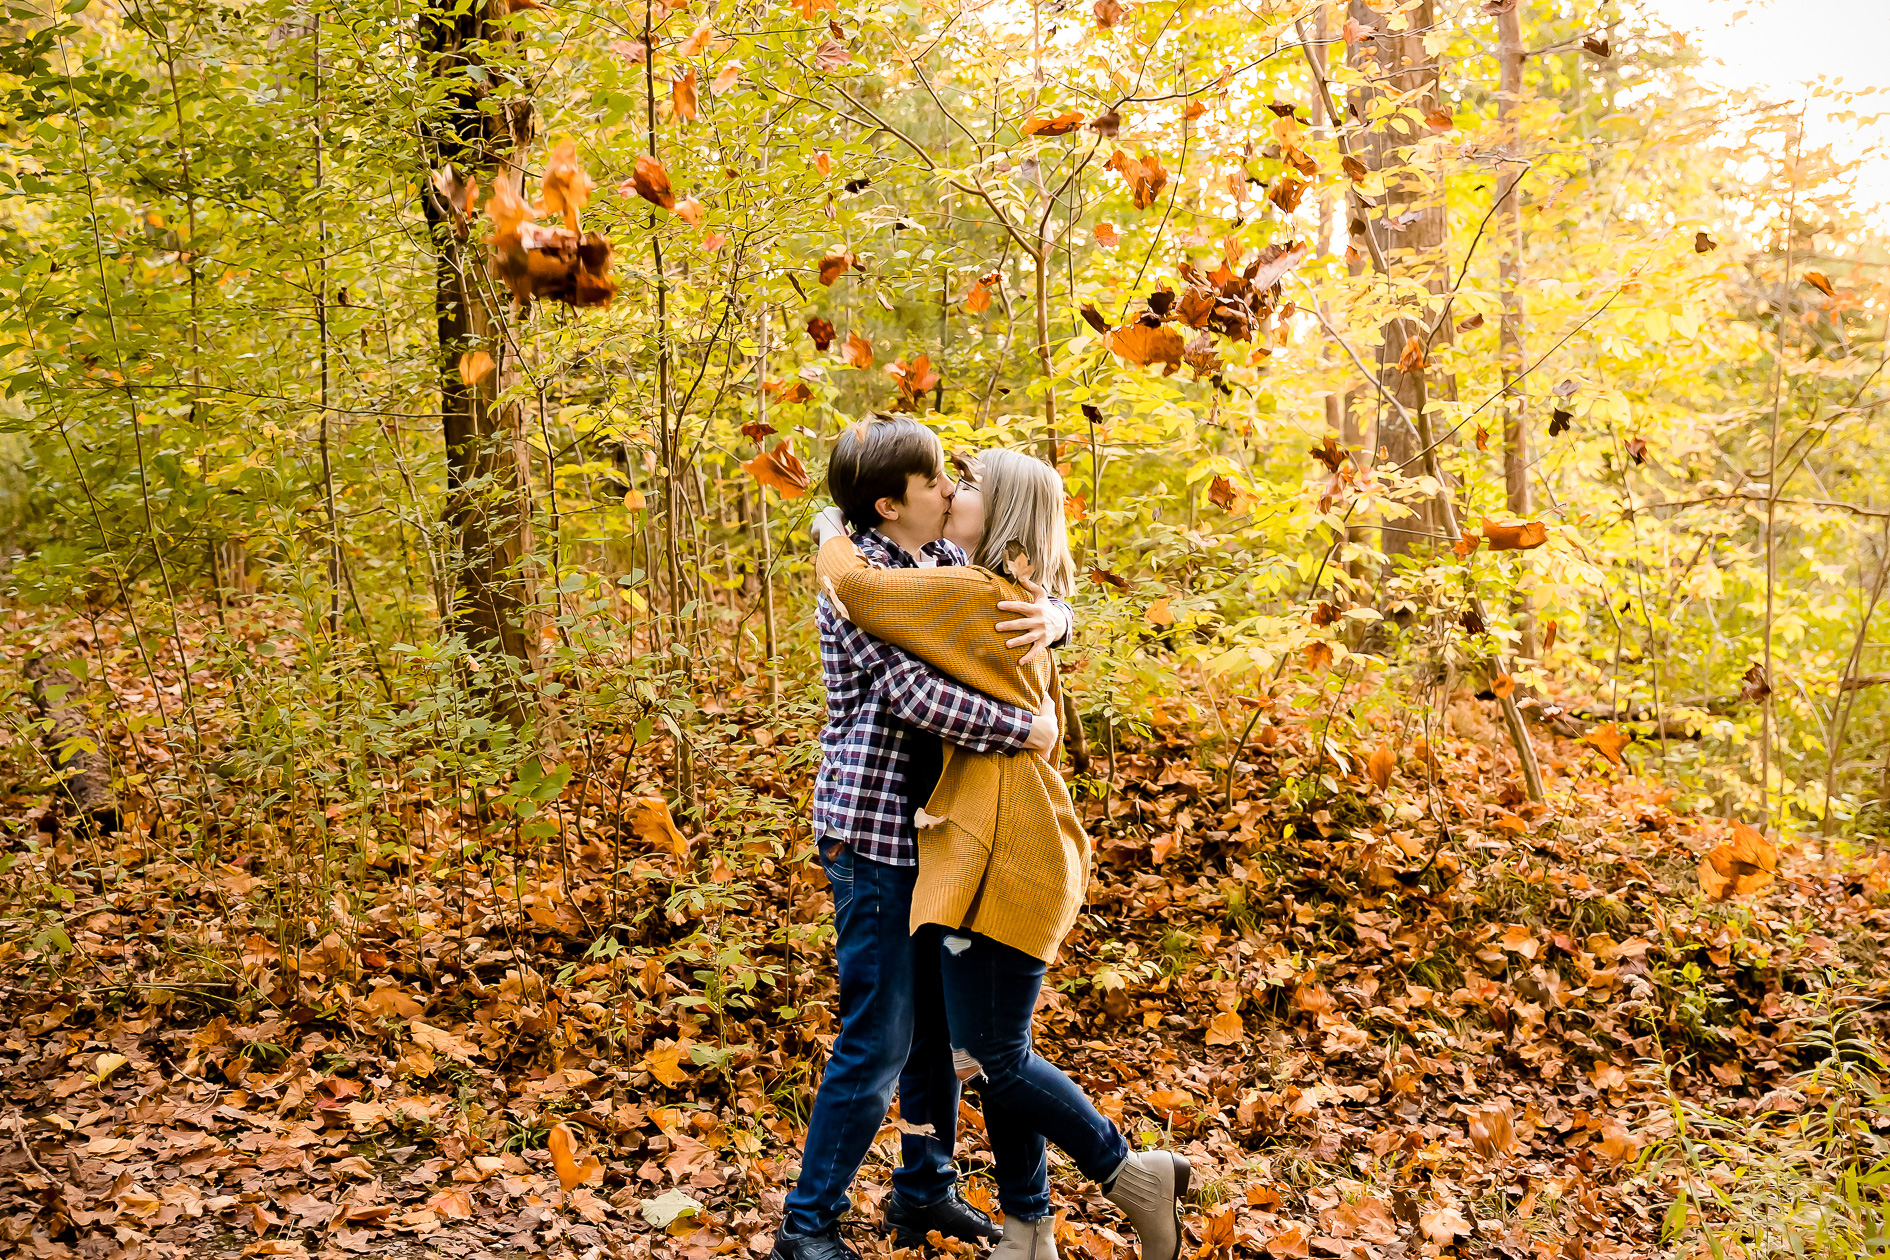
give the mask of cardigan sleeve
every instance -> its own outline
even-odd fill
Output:
[[[1013,598],[995,576],[984,570],[959,565],[928,569],[876,569],[867,562],[848,537],[831,539],[818,551],[816,571],[821,590],[830,596],[842,616],[860,629],[908,651],[950,677],[998,701],[1037,711],[1045,698],[1050,670],[1046,661],[1020,668],[1025,649],[1010,649],[993,626],[1007,616],[996,609],[998,600]]]

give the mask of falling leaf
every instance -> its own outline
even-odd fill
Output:
[[[508,241],[516,239],[522,227],[537,218],[535,211],[519,194],[509,179],[501,179],[495,187],[485,211],[493,224],[493,235],[490,239],[495,246],[501,246]]]
[[[807,321],[806,330],[814,342],[817,351],[826,352],[838,334],[833,324],[824,318],[812,315]]]
[[[1366,761],[1366,772],[1371,781],[1381,790],[1388,789],[1396,763],[1396,755],[1389,743],[1381,743]]]
[[[1106,138],[1115,137],[1119,132],[1122,120],[1118,111],[1112,108],[1097,116],[1087,125],[1087,129],[1098,136]]]
[[[1286,275],[1309,255],[1310,245],[1295,241],[1282,246],[1275,245],[1262,252],[1243,276],[1255,293],[1265,292],[1281,282]]]
[[[712,23],[705,21],[694,30],[689,37],[678,46],[677,55],[683,59],[693,58],[701,54],[717,34]]]
[[[854,254],[849,251],[838,254],[830,254],[823,257],[818,266],[818,280],[824,286],[831,286],[848,271],[858,266],[857,260]]]
[[[1425,113],[1425,123],[1434,130],[1443,131],[1451,130],[1455,125],[1453,116],[1441,107],[1433,107]]]
[[[1055,137],[1067,135],[1080,126],[1085,120],[1085,115],[1078,111],[1069,111],[1049,116],[1037,116],[1026,121],[1020,129],[1022,134],[1028,136]]]
[[[440,199],[453,212],[456,222],[456,233],[461,237],[465,236],[466,226],[473,212],[477,194],[477,177],[462,180],[456,168],[451,164],[430,172],[430,181]]]
[[[1168,180],[1168,174],[1157,158],[1146,156],[1132,158],[1123,150],[1117,148],[1104,168],[1120,173],[1131,190],[1133,205],[1138,209],[1146,209],[1154,204]]]
[[[1106,585],[1126,593],[1132,589],[1132,583],[1112,571],[1100,568],[1090,567],[1089,572],[1090,579],[1100,585]]]
[[[1626,452],[1631,460],[1636,465],[1642,465],[1646,462],[1647,446],[1645,439],[1637,437],[1627,441],[1625,445]]]
[[[495,363],[491,356],[483,350],[474,350],[463,353],[460,357],[458,367],[460,378],[467,386],[475,386],[495,371]]]
[[[842,361],[849,367],[867,369],[873,367],[874,357],[870,342],[855,332],[849,332],[840,356]]]
[[[1772,694],[1773,689],[1763,663],[1753,662],[1742,676],[1742,685],[1738,696],[1742,701],[1753,702],[1763,701]]]
[[[819,12],[836,9],[838,0],[795,0],[795,4],[799,9],[804,20],[812,21]]]
[[[563,1191],[568,1193],[601,1172],[601,1162],[595,1158],[579,1162],[575,1153],[576,1141],[568,1124],[559,1121],[551,1127],[546,1141]]]
[[[562,216],[568,229],[580,231],[580,211],[588,202],[596,186],[576,157],[575,140],[566,138],[557,145],[549,161],[542,181],[541,198],[545,214]]]
[[[1466,558],[1475,553],[1482,543],[1482,537],[1475,533],[1465,533],[1460,535],[1454,547],[1454,553],[1460,558]]]
[[[1482,534],[1493,550],[1500,551],[1533,549],[1544,545],[1547,540],[1546,524],[1541,521],[1497,523],[1486,517],[1482,517]]]
[[[1600,752],[1612,764],[1618,767],[1622,765],[1621,752],[1633,741],[1633,736],[1613,723],[1605,723],[1588,732],[1579,742],[1588,744]]]
[[[818,45],[813,56],[813,63],[816,69],[828,72],[832,72],[851,60],[850,51],[844,43],[834,38],[827,38]]]
[[[1555,620],[1548,621],[1541,652],[1545,658],[1549,651],[1553,648],[1556,641],[1558,626]]]
[[[1706,231],[1700,230],[1694,234],[1694,249],[1696,253],[1703,254],[1718,249],[1718,243],[1712,239]]]
[[[651,155],[642,155],[636,160],[633,176],[619,191],[621,196],[633,191],[646,200],[664,209],[674,209],[675,202],[669,178],[661,162]]]
[[[641,39],[636,40],[612,40],[609,45],[610,50],[632,66],[638,66],[647,62],[648,47]]]
[[[1348,154],[1341,158],[1341,167],[1345,174],[1355,183],[1365,181],[1370,174],[1369,168],[1359,159]]]
[[[702,250],[707,253],[718,252],[728,239],[725,233],[712,232],[707,234],[702,238],[701,245]]]
[[[1605,60],[1611,55],[1611,49],[1610,40],[1589,36],[1582,39],[1582,49],[1599,58]]]
[[[669,1088],[676,1088],[686,1083],[689,1078],[687,1070],[681,1063],[683,1048],[677,1044],[652,1048],[639,1065],[660,1083]]]
[[[980,279],[973,287],[964,302],[965,309],[970,313],[977,314],[982,313],[990,307],[990,288]]]
[[[694,121],[698,116],[697,72],[695,66],[690,66],[686,72],[672,81],[672,101],[675,117],[682,121]]]
[[[729,92],[741,78],[743,67],[739,61],[731,61],[720,69],[711,83],[711,89],[717,96]]]
[[[704,208],[697,199],[691,197],[679,201],[674,208],[675,215],[692,226],[696,226],[700,224],[704,215]]]
[[[1293,213],[1299,205],[1307,186],[1303,181],[1283,175],[1268,190],[1267,199],[1288,215]]]
[[[1199,101],[1192,101],[1184,111],[1184,119],[1191,121],[1201,116],[1206,110],[1205,104]]]
[[[1513,677],[1507,673],[1501,673],[1491,682],[1491,691],[1499,699],[1506,699],[1513,695],[1516,689],[1516,683]]]
[[[752,421],[743,425],[741,429],[743,436],[758,441],[777,432],[774,426],[758,421]]]
[[[641,510],[646,507],[646,500],[644,494],[636,488],[632,488],[625,492],[622,505],[627,509],[632,511]]]
[[[1104,248],[1113,248],[1119,241],[1119,233],[1113,225],[1105,222],[1096,224],[1092,229],[1092,237],[1096,244]]]
[[[676,826],[668,804],[661,796],[638,798],[632,810],[631,833],[647,843],[666,848],[677,856],[686,855],[689,850],[689,841]]]
[[[1105,333],[1109,331],[1107,322],[1092,304],[1085,303],[1080,309],[1080,314],[1093,330],[1099,333]]]
[[[1778,868],[1778,849],[1759,830],[1744,823],[1734,821],[1731,839],[1716,846],[1701,861],[1696,872],[1702,890],[1715,899],[1722,901],[1734,896],[1745,896],[1761,891],[1774,881]]]
[[[1361,24],[1352,17],[1348,16],[1342,28],[1341,33],[1343,40],[1349,47],[1364,39],[1370,38],[1376,33],[1372,28]]]
[[[1077,523],[1087,518],[1088,514],[1087,499],[1083,495],[1067,494],[1064,501],[1065,505],[1066,520],[1072,524]]]
[[[790,380],[770,379],[763,382],[761,388],[777,401],[785,404],[802,403],[808,401],[812,395],[811,388],[805,380],[796,379]]]
[[[802,462],[792,451],[790,440],[785,439],[770,451],[757,455],[742,465],[760,484],[773,487],[785,498],[796,499],[809,488],[810,478]]]
[[[1480,328],[1485,325],[1485,317],[1478,312],[1456,323],[1456,331],[1460,333]]]
[[[1804,279],[1815,288],[1828,297],[1835,298],[1837,294],[1830,280],[1822,272],[1815,270],[1809,270],[1804,273]]]
[[[1211,502],[1224,510],[1233,511],[1238,501],[1238,493],[1230,480],[1224,476],[1216,476],[1209,486],[1208,497]]]
[[[1116,0],[1095,0],[1091,10],[1098,27],[1106,30],[1114,27],[1124,14],[1123,6]]]
[[[1558,407],[1553,409],[1548,432],[1551,437],[1558,436],[1572,427],[1573,412]]]
[[[1331,644],[1325,640],[1315,639],[1305,644],[1299,651],[1307,671],[1315,673],[1320,672],[1330,667],[1334,659],[1334,650]]]
[[[1172,375],[1180,366],[1185,349],[1185,339],[1179,330],[1170,326],[1151,327],[1137,322],[1105,334],[1104,343],[1110,351],[1128,362],[1141,367],[1158,362],[1167,365],[1166,375]]]
[[[1175,616],[1170,606],[1170,597],[1164,596],[1153,603],[1145,611],[1144,616],[1151,623],[1160,626],[1172,626],[1175,622]]]
[[[831,155],[824,151],[814,153],[814,163],[817,170],[824,179],[831,175]]]
[[[1476,449],[1480,451],[1488,451],[1490,434],[1486,427],[1479,425],[1476,431],[1475,440]]]
[[[1339,444],[1336,438],[1328,434],[1322,438],[1320,445],[1309,448],[1309,454],[1327,468],[1328,472],[1337,474],[1346,461],[1346,452]]]
[[[941,378],[931,369],[929,355],[918,355],[908,362],[902,360],[896,361],[886,369],[888,373],[894,378],[902,404],[915,408],[919,406],[924,395],[935,387]]]
[[[1467,635],[1474,636],[1484,634],[1486,627],[1483,618],[1473,607],[1464,609],[1460,615],[1460,623]]]

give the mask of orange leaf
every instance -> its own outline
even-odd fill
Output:
[[[1184,111],[1184,119],[1192,121],[1206,112],[1206,107],[1201,101],[1192,101]]]
[[[1077,111],[1069,111],[1048,117],[1035,117],[1025,122],[1021,127],[1022,135],[1054,137],[1068,134],[1084,123],[1085,115]]]
[[[1492,681],[1491,690],[1498,699],[1505,699],[1513,695],[1516,689],[1516,683],[1511,675],[1504,673],[1499,675]]]
[[[807,320],[806,329],[818,351],[825,352],[831,345],[837,334],[832,322],[818,316],[812,316]]]
[[[1066,520],[1072,524],[1078,523],[1087,518],[1088,512],[1086,498],[1081,495],[1070,494],[1065,497]]]
[[[1341,34],[1344,41],[1349,47],[1362,39],[1368,38],[1376,33],[1373,28],[1365,26],[1348,16],[1342,28]]]
[[[567,227],[575,232],[580,230],[579,212],[588,202],[596,185],[577,160],[574,139],[566,138],[557,145],[547,166],[542,185],[541,199],[546,215],[562,215]]]
[[[1145,618],[1154,624],[1162,626],[1172,626],[1175,622],[1175,616],[1170,606],[1170,597],[1163,597],[1152,604],[1145,612]]]
[[[1815,288],[1828,297],[1835,298],[1837,295],[1831,282],[1821,271],[1809,270],[1804,273],[1804,279]]]
[[[631,828],[634,835],[647,842],[660,846],[667,846],[675,855],[682,856],[688,852],[689,842],[676,826],[668,804],[662,797],[648,797],[637,800],[632,813]]]
[[[1150,1093],[1146,1100],[1152,1109],[1167,1119],[1173,1120],[1179,1112],[1194,1106],[1196,1100],[1188,1093],[1182,1090],[1164,1089]]]
[[[575,1139],[567,1123],[560,1122],[553,1125],[548,1136],[548,1145],[562,1189],[568,1193],[601,1171],[601,1162],[593,1158],[580,1163],[575,1156]]]
[[[704,214],[704,208],[698,200],[692,197],[678,202],[674,208],[676,215],[692,226],[699,226]]]
[[[1334,659],[1334,652],[1331,644],[1323,640],[1313,640],[1302,646],[1301,653],[1306,669],[1315,672],[1328,668]]]
[[[818,266],[818,280],[824,286],[830,286],[849,270],[857,268],[859,264],[854,254],[849,251],[838,254],[831,254],[822,258]]]
[[[1209,1022],[1205,1039],[1206,1045],[1239,1045],[1245,1040],[1244,1024],[1237,1012],[1220,1012]],[[1231,1219],[1231,1209],[1228,1214]]]
[[[1104,168],[1119,172],[1128,184],[1132,193],[1133,203],[1137,209],[1145,209],[1153,205],[1169,177],[1158,159],[1151,157],[1132,158],[1118,148]]]
[[[804,20],[812,21],[816,14],[824,10],[834,10],[837,6],[837,0],[794,0]]]
[[[1118,242],[1120,238],[1117,229],[1111,224],[1105,222],[1096,224],[1092,230],[1092,236],[1096,244],[1104,248],[1113,248]]]
[[[1621,753],[1632,741],[1633,737],[1614,723],[1607,723],[1593,729],[1578,742],[1586,743],[1595,748],[1615,766],[1622,765]]]
[[[714,26],[706,21],[695,29],[692,33],[677,49],[678,56],[685,59],[697,56],[707,47],[716,34]]]
[[[458,366],[461,379],[467,386],[474,386],[494,371],[495,363],[491,356],[483,350],[472,350],[461,355]]]
[[[787,499],[797,498],[809,488],[810,478],[802,462],[792,451],[790,441],[784,439],[771,451],[759,454],[742,465],[760,484],[773,487]]]
[[[1426,349],[1423,339],[1414,334],[1409,336],[1402,352],[1398,365],[1400,372],[1411,373],[1422,371],[1426,365]]]
[[[1460,536],[1454,548],[1455,554],[1460,558],[1465,558],[1474,553],[1482,543],[1482,539],[1480,535],[1472,533],[1465,533]]]
[[[1375,785],[1382,790],[1388,788],[1396,763],[1396,756],[1388,742],[1380,745],[1367,760],[1366,767],[1368,776]]]
[[[644,155],[637,158],[632,179],[619,189],[620,195],[627,195],[632,191],[661,208],[674,210],[675,200],[668,175],[661,162],[652,156]]]
[[[1172,375],[1180,366],[1185,350],[1185,340],[1179,329],[1169,326],[1150,327],[1137,321],[1104,335],[1104,343],[1109,350],[1132,364],[1143,366],[1158,362],[1166,365],[1165,375]]]
[[[1272,202],[1284,212],[1290,214],[1296,210],[1308,186],[1302,181],[1283,175],[1268,191],[1268,200]]]
[[[1506,523],[1499,525],[1485,516],[1482,520],[1482,534],[1493,550],[1499,551],[1532,549],[1544,545],[1547,539],[1546,524],[1540,521]]]
[[[1702,858],[1696,873],[1702,890],[1717,900],[1759,892],[1771,884],[1776,876],[1778,865],[1778,849],[1759,830],[1741,822],[1734,822],[1730,840],[1717,846]]]
[[[728,241],[725,233],[713,232],[704,236],[701,242],[701,247],[704,252],[711,253],[718,251]]]
[[[971,313],[982,313],[990,307],[990,289],[980,280],[974,286],[966,298],[964,304],[967,311]]]
[[[729,62],[717,73],[711,84],[712,91],[718,95],[728,92],[740,79],[743,67],[740,62]]]
[[[672,81],[672,100],[675,116],[682,121],[693,121],[699,116],[696,67],[691,66],[686,73]]]
[[[683,1046],[672,1044],[651,1048],[640,1065],[659,1082],[669,1088],[677,1088],[688,1081],[687,1069],[682,1066]]]
[[[1202,1251],[1216,1251],[1231,1250],[1235,1245],[1238,1235],[1235,1219],[1235,1209],[1231,1206],[1209,1221],[1203,1234]],[[1210,1037],[1209,1044],[1216,1044]],[[1218,1044],[1233,1044],[1225,1042]]]
[[[496,184],[485,210],[495,226],[491,243],[497,245],[516,237],[522,225],[535,219],[535,212],[513,187],[510,179],[502,178]]]
[[[1442,131],[1452,129],[1454,125],[1454,120],[1450,113],[1439,107],[1433,107],[1425,114],[1425,121],[1433,129]]]
[[[841,359],[847,366],[863,369],[870,369],[875,361],[871,343],[856,332],[850,332],[841,353]]]
[[[900,360],[889,366],[887,372],[895,379],[902,402],[916,407],[923,395],[934,388],[939,382],[939,375],[931,370],[929,355],[920,355],[913,358],[910,363]]]

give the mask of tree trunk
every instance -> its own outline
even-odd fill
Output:
[[[1449,225],[1441,191],[1395,175],[1388,179],[1382,207],[1374,209],[1354,192],[1350,199],[1351,218],[1364,223],[1373,264],[1396,278],[1420,278],[1433,293],[1442,294],[1449,289],[1450,270],[1443,250]],[[1379,34],[1355,42],[1350,54],[1355,67],[1372,61],[1384,87],[1364,87],[1350,94],[1350,106],[1360,121],[1370,118],[1370,105],[1381,89],[1400,96],[1421,115],[1437,105],[1438,70],[1423,48],[1423,35],[1436,21],[1434,0],[1425,0],[1409,17],[1410,26],[1404,34],[1384,33],[1382,16],[1360,0],[1351,0],[1350,16]],[[1412,336],[1425,343],[1436,309],[1423,313],[1430,318],[1399,317],[1386,322],[1377,351],[1377,366],[1385,388],[1413,418],[1421,414],[1433,385],[1448,393],[1454,386],[1428,366],[1408,372],[1398,367]],[[1389,170],[1407,162],[1426,133],[1401,113],[1364,132],[1353,150],[1372,170]],[[1388,557],[1428,548],[1442,532],[1443,511],[1435,498],[1412,506],[1419,514],[1386,523],[1381,547]],[[1373,444],[1389,462],[1409,473],[1425,463],[1415,425],[1381,408]],[[1391,230],[1390,223],[1413,211],[1415,216],[1402,231]],[[1449,341],[1446,327],[1440,326],[1433,343]]]
[[[42,741],[53,766],[62,776],[57,795],[70,807],[81,828],[94,828],[107,835],[117,831],[121,821],[111,781],[110,763],[88,725],[78,701],[80,685],[76,677],[48,656],[37,655],[27,658],[23,671],[30,681],[32,701],[46,723]]]
[[[535,582],[527,560],[532,544],[530,463],[521,405],[498,399],[518,379],[517,351],[506,331],[500,300],[479,248],[468,239],[454,210],[431,187],[425,201],[437,252],[436,299],[442,425],[448,476],[447,518],[459,550],[452,618],[475,648],[500,654],[520,673],[536,671]],[[512,156],[533,139],[534,117],[530,102],[513,97],[494,110],[481,110],[485,78],[464,73],[479,57],[465,49],[517,37],[487,26],[484,4],[465,9],[437,0],[422,18],[428,73],[451,84],[441,109],[426,129],[430,157],[489,188],[504,180],[522,193],[522,173]],[[497,710],[516,725],[528,717],[531,709],[520,687],[503,680],[492,691]],[[491,358],[490,371],[462,370],[463,357],[482,352]]]
[[[1521,161],[1518,117],[1522,101],[1524,52],[1521,34],[1521,3],[1497,15],[1500,80],[1498,110],[1501,156],[1506,159],[1499,174],[1494,226],[1499,249],[1499,282],[1503,299],[1499,349],[1503,389],[1504,459],[1507,510],[1516,519],[1528,519],[1534,511],[1528,473],[1533,459],[1525,396],[1514,387],[1526,367],[1526,322],[1519,289],[1523,243],[1519,185],[1525,168]],[[1522,660],[1536,660],[1539,651],[1532,607],[1526,591],[1517,595],[1516,620],[1521,636],[1518,652]]]

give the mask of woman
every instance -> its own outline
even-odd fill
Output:
[[[1057,1144],[1128,1217],[1141,1243],[1141,1260],[1177,1260],[1181,1241],[1179,1205],[1191,1175],[1186,1160],[1168,1151],[1131,1152],[1121,1132],[1093,1106],[1080,1087],[1031,1049],[1031,1019],[1045,974],[1080,910],[1087,884],[1090,848],[1061,775],[1044,754],[974,753],[947,745],[937,786],[918,814],[919,874],[913,901],[912,929],[937,937],[954,1058],[962,1080],[981,1075],[986,1123],[1006,1222],[992,1260],[1056,1260],[1047,1178],[1046,1140]],[[992,628],[1001,602],[1034,600],[1044,587],[1067,598],[1076,586],[1065,534],[1062,479],[1047,464],[1018,452],[988,451],[978,465],[984,527],[975,539],[953,536],[971,554],[976,566],[883,570],[870,567],[846,536],[824,542],[815,565],[821,588],[843,618],[995,699],[1034,711],[1060,712],[1061,694],[1055,663],[1046,653],[1013,648]],[[963,535],[975,504],[961,487],[952,515]]]

